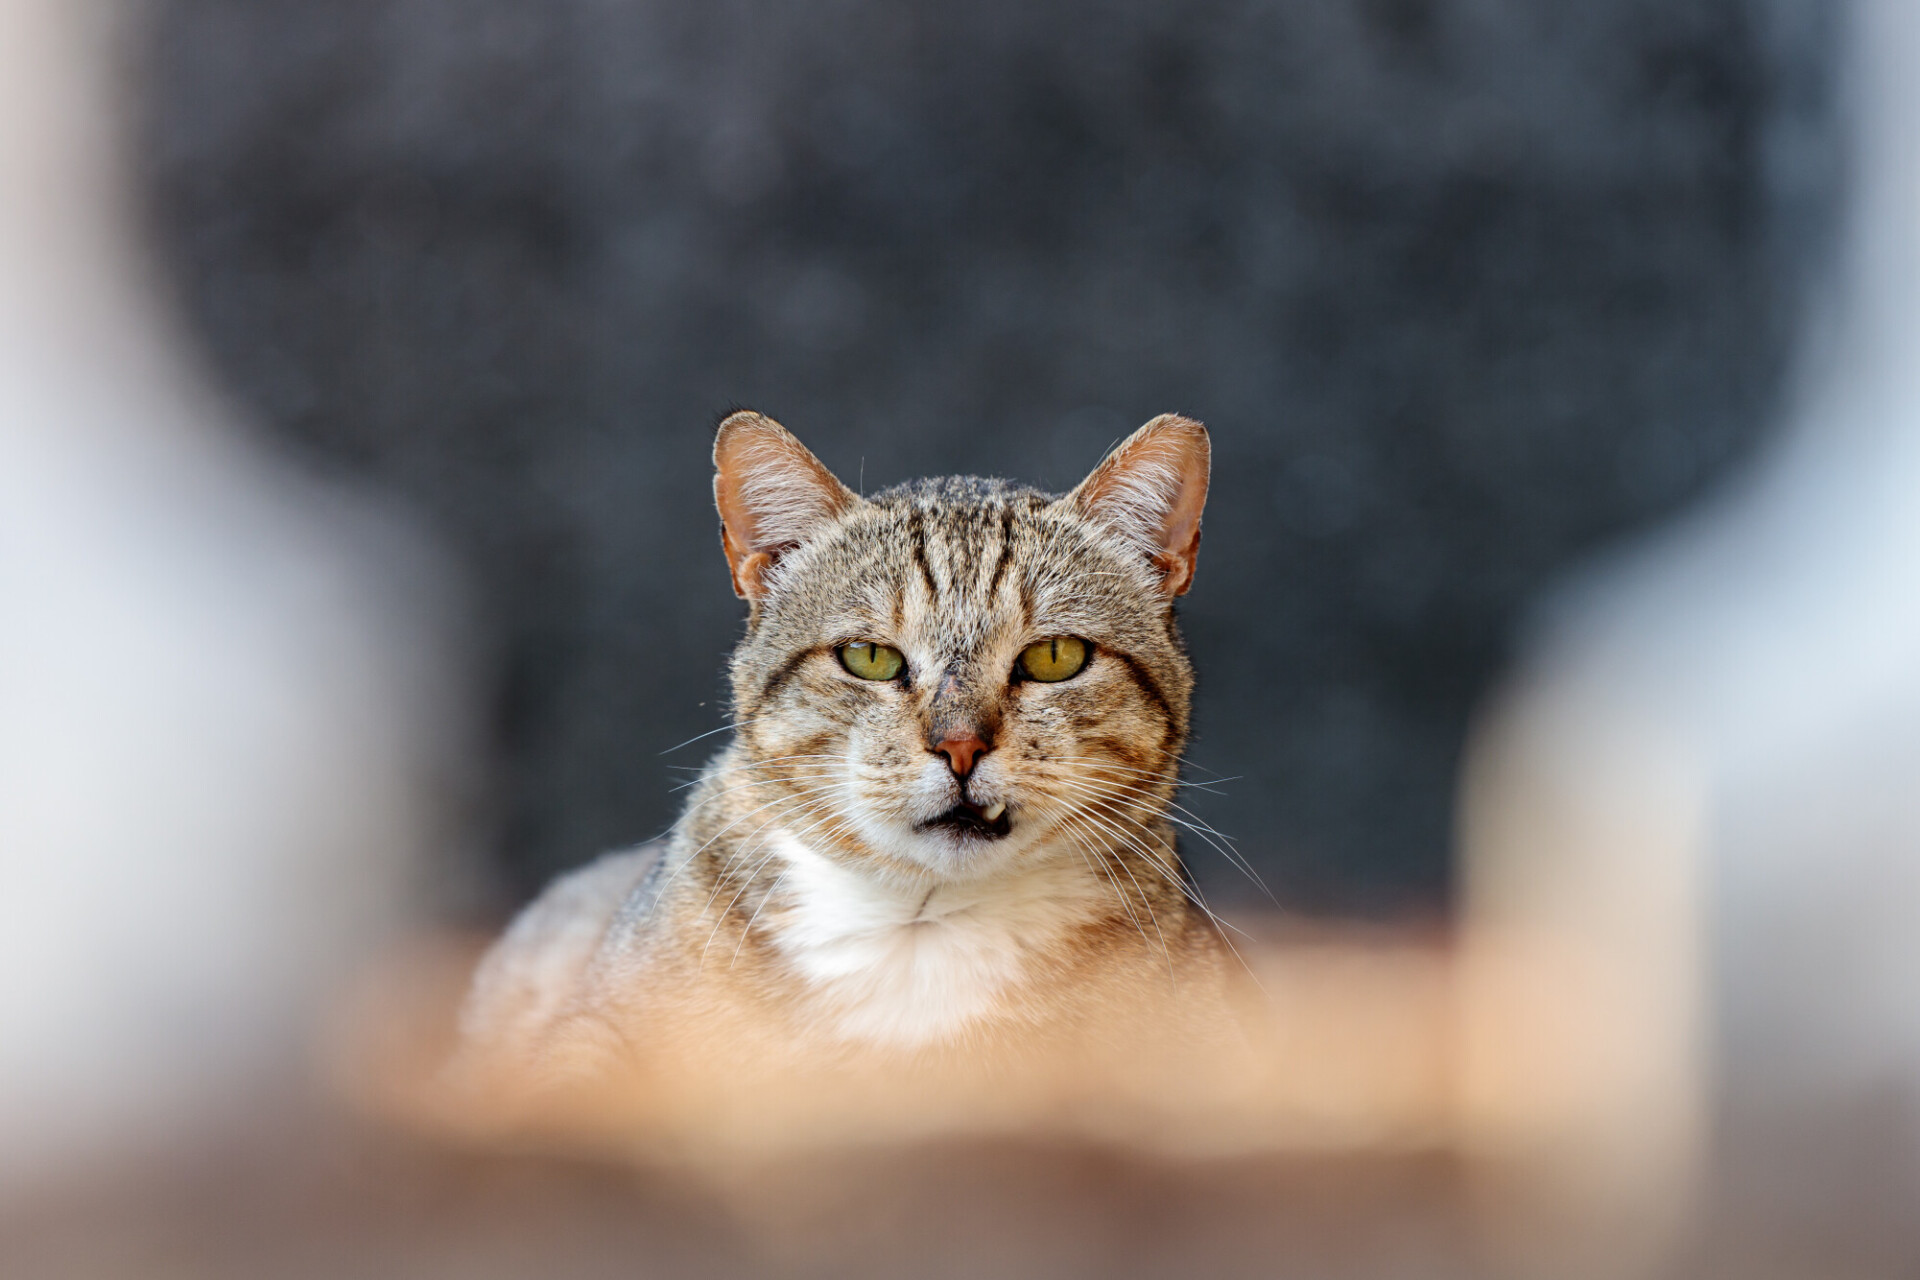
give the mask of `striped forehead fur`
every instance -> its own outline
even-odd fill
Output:
[[[1138,537],[1105,511],[1090,513],[1067,498],[997,478],[950,476],[911,481],[857,501],[775,565],[752,627],[768,644],[744,646],[737,658],[752,662],[782,644],[835,642],[821,629],[831,615],[916,621],[939,627],[959,650],[978,644],[998,595],[1031,614],[1036,610],[1069,623],[1064,629],[1097,628],[1153,640],[1167,661],[1184,664],[1167,601],[1157,593],[1155,571]]]

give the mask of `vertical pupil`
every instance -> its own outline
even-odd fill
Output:
[[[1050,658],[1053,665],[1057,666],[1059,662],[1059,641],[1057,637],[1050,640]]]

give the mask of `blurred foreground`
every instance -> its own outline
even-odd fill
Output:
[[[741,1099],[751,1127],[726,1114],[664,1116],[642,1131],[630,1123],[481,1140],[434,1106],[431,1054],[405,1058],[442,1034],[476,946],[408,946],[342,1009],[330,1074],[336,1102],[294,1089],[264,1109],[228,1108],[193,1142],[20,1198],[0,1209],[0,1260],[12,1276],[859,1276],[1094,1277],[1332,1275],[1360,1278],[1671,1276],[1774,1280],[1904,1276],[1920,1257],[1911,1172],[1888,1130],[1904,1117],[1866,1107],[1843,1132],[1819,1122],[1806,1154],[1838,1145],[1848,1159],[1841,1178],[1727,1181],[1700,1198],[1655,1167],[1656,1191],[1681,1199],[1621,1218],[1608,1198],[1572,1185],[1514,1185],[1527,1162],[1489,1153],[1489,1140],[1456,1105],[1453,967],[1445,947],[1384,936],[1293,936],[1270,920],[1263,940],[1245,948],[1274,1005],[1272,1073],[1241,1107],[1237,1130],[1213,1098],[1170,1098],[1148,1120],[1113,1109],[1021,1116],[1021,1129],[864,1109],[848,1098]],[[1672,1155],[1653,1116],[1617,1137]]]

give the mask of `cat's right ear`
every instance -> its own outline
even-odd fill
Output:
[[[781,556],[809,539],[860,502],[800,441],[773,419],[750,411],[733,412],[719,426],[714,449],[714,494],[722,525],[722,539],[736,594],[757,604],[765,593],[766,575]]]

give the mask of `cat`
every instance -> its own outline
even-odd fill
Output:
[[[1193,582],[1210,466],[1210,439],[1200,423],[1169,414],[1147,422],[1065,497],[998,480],[948,476],[858,497],[776,421],[742,411],[721,422],[713,453],[723,552],[749,622],[731,661],[735,737],[707,766],[671,836],[563,876],[517,918],[479,966],[462,1015],[463,1056],[547,1080],[601,1077],[648,1063],[758,1064],[775,1075],[805,1063],[916,1063],[916,1077],[1053,1054],[1144,1061],[1154,1043],[1194,1052],[1235,1040],[1226,943],[1187,880],[1170,819],[1194,680],[1172,606]]]

